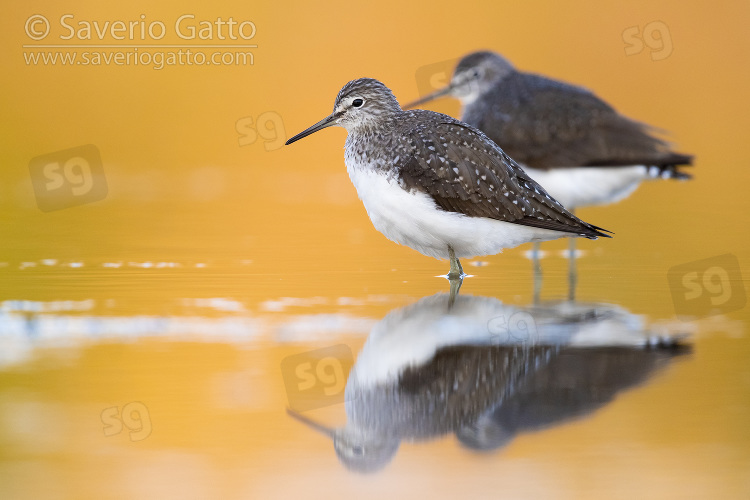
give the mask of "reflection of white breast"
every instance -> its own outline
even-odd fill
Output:
[[[609,304],[559,302],[526,307],[509,306],[494,298],[459,295],[449,311],[447,294],[437,294],[422,299],[414,304],[394,310],[374,326],[352,370],[347,387],[347,391],[396,381],[401,373],[408,367],[418,367],[430,361],[441,348],[460,345],[552,345],[573,347],[612,346],[637,347],[647,345],[651,339],[642,318],[618,306]]]
[[[513,315],[519,309],[505,305],[497,299],[486,297],[458,296],[453,307],[448,311],[448,294],[439,294],[422,299],[412,305],[392,311],[374,327],[357,359],[350,378],[355,378],[358,385],[365,386],[394,381],[408,366],[419,366],[431,360],[439,349],[454,345],[486,345],[496,340],[487,324],[494,318]]]

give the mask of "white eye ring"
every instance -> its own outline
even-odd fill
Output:
[[[352,102],[352,107],[358,108],[361,107],[364,103],[364,99],[360,98],[355,98]]]

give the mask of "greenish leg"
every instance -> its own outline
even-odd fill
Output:
[[[569,266],[568,279],[569,285],[568,298],[571,302],[575,300],[577,281],[577,266],[575,254],[576,252],[576,238],[569,238],[569,256]],[[569,212],[574,213],[573,208]]]
[[[453,306],[456,298],[457,297],[463,281],[463,276],[458,278],[449,278],[450,288],[448,307],[450,310]]]
[[[569,270],[568,274],[569,288],[568,298],[571,302],[575,300],[577,281],[577,275],[576,250],[576,238],[569,238]]]
[[[455,279],[462,279],[465,275],[459,260],[456,257],[454,250],[449,246],[448,248],[449,252],[450,266],[450,270],[447,276],[448,280]]]
[[[447,276],[446,276],[450,284],[450,292],[448,306],[449,309],[453,307],[456,298],[462,285],[463,279],[466,275],[463,270],[459,260],[456,256],[454,249],[448,246],[450,265],[450,270]]]
[[[534,242],[532,252],[533,278],[533,304],[539,304],[542,285],[542,271],[540,261],[540,242]]]

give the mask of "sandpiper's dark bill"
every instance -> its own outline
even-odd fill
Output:
[[[318,131],[333,125],[335,125],[336,116],[332,114],[323,119],[302,132],[294,136],[287,141],[284,145],[288,145],[298,140],[308,136]]]
[[[332,439],[334,438],[335,431],[332,429],[314,421],[311,419],[291,409],[287,409],[287,413],[292,417],[308,426],[309,427],[327,436]]]
[[[448,96],[452,95],[454,88],[454,84],[450,84],[443,89],[439,89],[423,97],[404,106],[404,109],[412,109],[416,107],[441,97]]]
[[[444,115],[425,110],[403,111],[390,89],[377,80],[363,78],[347,83],[339,92],[331,115],[289,140],[288,144],[328,126],[335,125],[345,128],[349,135],[345,144],[345,161],[349,175],[375,227],[388,238],[432,257],[450,260],[449,278],[464,277],[459,258],[494,254],[530,241],[542,241],[572,236],[594,239],[607,235],[605,230],[580,220],[552,197],[493,142],[473,127]]]

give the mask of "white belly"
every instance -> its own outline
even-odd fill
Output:
[[[572,234],[520,225],[486,218],[470,217],[438,208],[432,198],[426,194],[417,192],[410,193],[402,189],[395,179],[390,180],[384,175],[365,168],[354,167],[347,163],[348,173],[375,228],[391,240],[414,249],[425,255],[443,259],[448,258],[448,246],[452,247],[458,258],[497,254],[505,248],[512,248],[529,241],[544,241],[564,237]]]
[[[628,167],[590,167],[562,168],[547,170],[539,170],[527,167],[523,167],[526,172],[566,208],[570,210],[584,206],[608,204],[622,200],[631,194],[643,180],[651,178],[645,166],[630,166]]]

